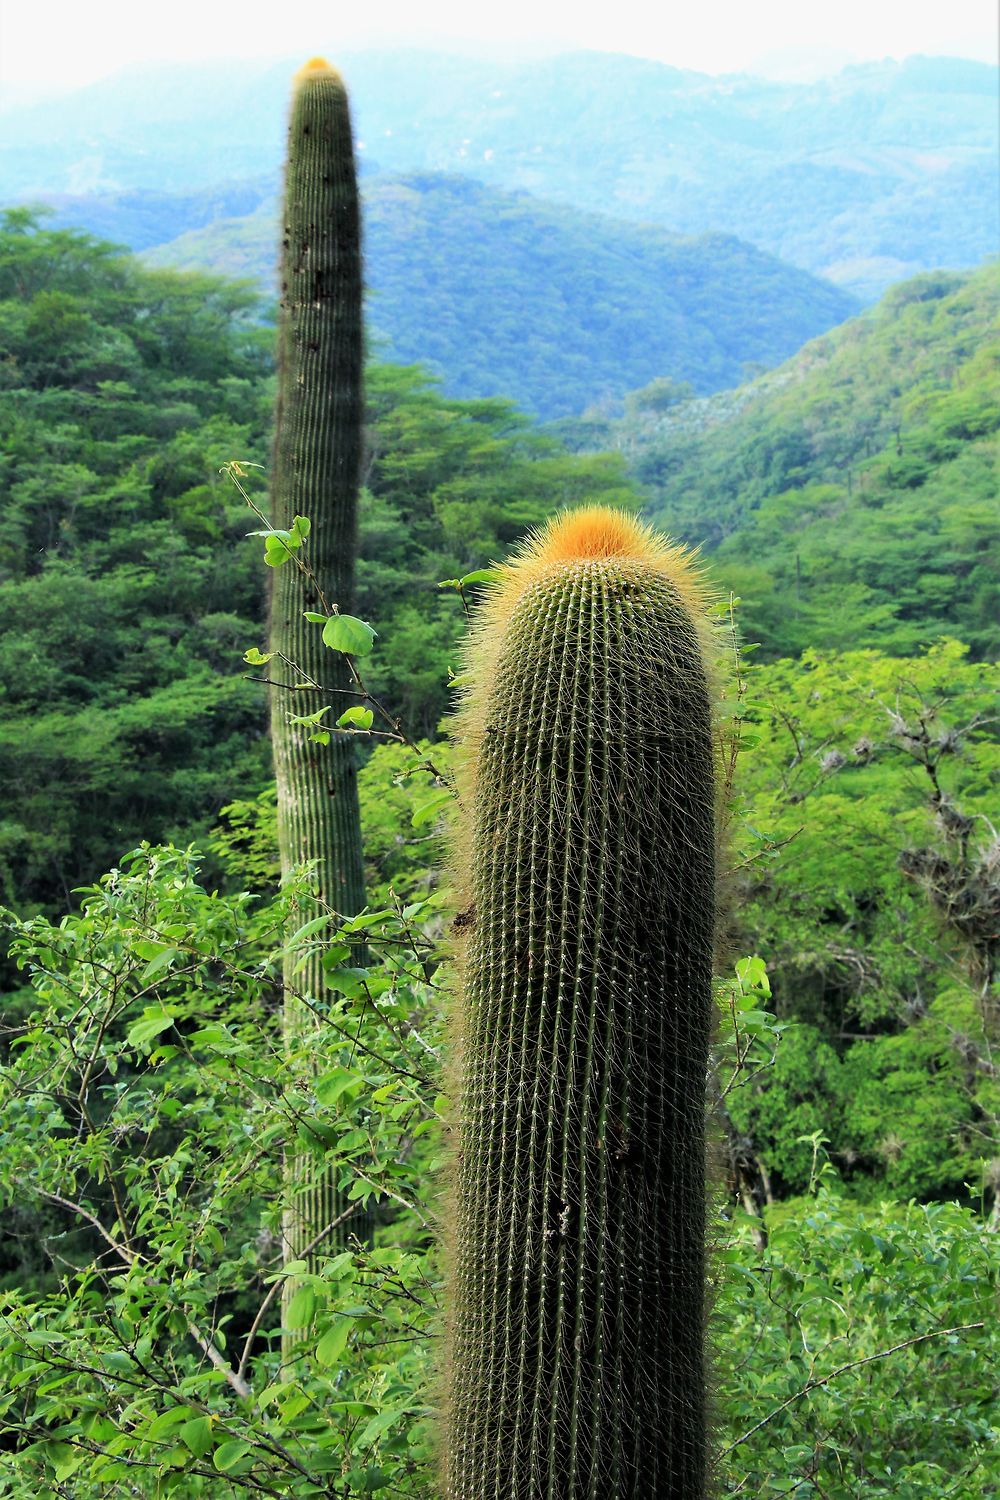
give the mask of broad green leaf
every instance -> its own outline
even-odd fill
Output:
[[[164,948],[150,960],[140,976],[140,984],[146,984],[159,973],[168,967],[177,954],[177,949],[169,946]]]
[[[365,987],[368,977],[368,970],[363,968],[343,967],[334,967],[327,971],[329,986],[349,999],[356,999],[365,994]]]
[[[354,1088],[361,1083],[361,1078],[356,1072],[342,1067],[337,1067],[317,1081],[315,1091],[317,1100],[325,1108],[332,1109],[347,1090]]]
[[[311,1321],[315,1311],[316,1303],[316,1295],[312,1287],[306,1286],[300,1288],[294,1293],[283,1319],[286,1326],[290,1328],[299,1328],[307,1326]]]
[[[293,949],[295,945],[313,936],[320,931],[332,920],[332,914],[327,913],[311,919],[301,926],[291,937],[288,941],[285,951]]]
[[[377,1413],[370,1420],[362,1430],[357,1441],[362,1447],[371,1444],[398,1420],[410,1411],[408,1404],[403,1406],[385,1409]]]
[[[311,1404],[309,1393],[294,1389],[280,1402],[280,1416],[285,1423],[290,1422]]]
[[[54,1475],[57,1482],[61,1483],[68,1479],[80,1466],[88,1455],[85,1449],[75,1444],[56,1442],[48,1445],[49,1456],[54,1468]]]
[[[186,1422],[180,1429],[179,1436],[195,1457],[202,1458],[214,1445],[211,1422],[208,1417],[198,1416]]]
[[[383,1488],[391,1483],[391,1477],[381,1468],[352,1469],[346,1476],[352,1492],[371,1493]]]
[[[167,1411],[160,1413],[150,1422],[143,1435],[147,1440],[156,1440],[180,1425],[190,1416],[191,1408],[186,1406],[176,1406]]]
[[[353,1326],[351,1318],[341,1316],[327,1331],[318,1342],[316,1349],[316,1358],[321,1365],[328,1367],[338,1362],[346,1347]]]
[[[368,730],[372,726],[374,715],[370,708],[356,705],[346,709],[337,721],[339,726],[355,728],[361,730]]]
[[[304,611],[304,618],[311,623],[318,623],[325,624],[329,617],[327,615],[313,611]]]
[[[264,653],[255,647],[250,647],[244,654],[243,658],[244,662],[253,665],[263,665],[270,661],[273,657],[274,653]]]
[[[324,628],[322,637],[324,644],[332,649],[355,655],[362,656],[369,654],[377,634],[370,625],[354,616],[339,614],[328,619]]]
[[[140,1046],[150,1041],[173,1024],[174,1016],[161,1008],[146,1008],[141,1019],[134,1023],[127,1033],[127,1041],[130,1046]]]
[[[228,1472],[236,1467],[240,1462],[251,1450],[251,1444],[240,1440],[231,1440],[220,1445],[213,1455],[213,1465],[221,1472]]]
[[[293,552],[300,544],[299,539],[293,539],[290,533],[286,532],[279,533],[275,532],[267,535],[265,539],[265,563],[271,567],[279,567],[290,561]]]

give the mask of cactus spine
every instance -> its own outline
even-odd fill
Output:
[[[715,890],[714,762],[704,612],[698,575],[685,555],[624,514],[593,507],[556,519],[507,566],[481,614],[470,645],[470,684],[458,726],[467,768],[460,859],[468,859],[469,934],[459,1015],[459,1141],[453,1188],[444,1488],[450,1500],[698,1500],[706,1490],[705,1309],[705,1091],[710,1032]]]
[[[283,225],[278,392],[271,504],[274,527],[288,529],[297,513],[311,520],[307,556],[327,599],[347,613],[352,605],[362,431],[362,289],[359,209],[348,98],[339,74],[318,57],[296,74],[290,120]],[[321,898],[342,914],[353,915],[364,906],[363,853],[353,744],[341,736],[325,747],[312,742],[286,719],[290,705],[300,714],[328,700],[302,692],[291,705],[288,695],[272,689],[271,727],[278,798],[278,831],[283,875],[302,862],[315,860]],[[290,562],[274,571],[271,598],[269,649],[295,662],[302,674],[337,689],[350,687],[344,659],[323,646],[319,627],[304,620],[303,611],[323,609],[308,580]],[[286,1259],[296,1259],[340,1210],[335,1175],[310,1156],[294,1156],[287,1163],[285,1231]],[[301,1040],[303,1029],[315,1024],[309,1011],[290,994],[290,975],[286,972],[285,1024],[290,1041]],[[319,999],[325,992],[324,975],[318,956],[295,974],[294,987]]]

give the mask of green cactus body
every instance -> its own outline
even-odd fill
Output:
[[[283,228],[278,393],[271,505],[274,527],[289,529],[296,514],[309,518],[308,559],[327,600],[349,613],[352,604],[362,430],[362,286],[359,209],[348,99],[338,73],[316,58],[296,76],[290,123]],[[310,691],[289,692],[272,689],[271,727],[278,798],[278,831],[283,875],[304,861],[315,861],[321,898],[343,915],[353,915],[364,906],[364,873],[354,746],[338,735],[326,746],[311,741],[300,726],[288,725],[288,710],[301,715],[338,698]],[[323,603],[304,574],[290,562],[274,570],[268,648],[295,663],[300,675],[336,689],[350,688],[345,658],[323,646],[320,627],[303,619],[305,610],[322,611]],[[335,1175],[310,1156],[296,1156],[287,1163],[286,1258],[297,1259],[341,1210]],[[320,999],[326,990],[318,954],[286,979],[285,1031],[294,1042],[315,1022],[312,1013],[291,995],[290,987]]]
[[[696,574],[684,556],[623,514],[592,508],[557,520],[512,563],[476,627],[461,736],[466,750],[467,884],[473,906],[460,1011],[460,1109],[451,1242],[452,1280],[448,1334],[445,1487],[450,1500],[699,1500],[706,1487],[705,1310],[705,1087],[712,1014],[711,983],[715,910],[714,761],[702,602]]]

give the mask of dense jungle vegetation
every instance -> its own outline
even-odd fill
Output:
[[[240,658],[262,642],[265,573],[253,517],[224,467],[269,463],[271,338],[248,287],[143,266],[109,246],[10,209],[0,236],[0,414],[4,527],[0,539],[0,871],[7,945],[0,1087],[0,1492],[16,1497],[435,1494],[433,1413],[441,1267],[432,1245],[446,1104],[442,1064],[451,921],[441,844],[442,792],[412,745],[359,743],[370,912],[355,920],[295,918],[303,886],[279,890],[263,688]],[[486,566],[553,509],[587,497],[642,510],[704,551],[719,592],[719,643],[733,661],[729,592],[745,639],[722,703],[737,795],[727,857],[733,873],[715,1065],[719,1182],[713,1222],[720,1491],[811,1500],[985,1500],[1000,1487],[996,1305],[1000,1211],[997,952],[1000,909],[994,547],[1000,274],[994,266],[975,274],[918,278],[757,383],[703,402],[664,380],[630,397],[625,412],[539,429],[504,399],[454,400],[415,367],[370,364],[358,611],[379,633],[364,677],[445,769],[441,729],[474,585],[440,588]],[[289,1143],[340,1162],[352,1230],[317,1276],[305,1275],[290,1312],[310,1348],[291,1380],[279,1374],[280,1162]],[[336,995],[324,1063],[282,1044],[281,957],[321,946]],[[266,477],[247,467],[241,481],[266,512]]]

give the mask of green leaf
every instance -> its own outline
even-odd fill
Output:
[[[304,617],[308,622],[325,624],[329,617],[327,615],[313,611],[304,611]]]
[[[300,543],[308,537],[311,529],[311,523],[309,519],[302,516],[296,515],[293,519],[291,534],[293,541],[298,540]]]
[[[340,1317],[336,1323],[330,1327],[320,1340],[316,1348],[316,1358],[321,1365],[328,1367],[338,1362],[347,1344],[353,1325],[352,1320],[346,1317]]]
[[[770,987],[767,975],[766,966],[761,958],[756,955],[739,960],[735,965],[736,972],[741,988],[746,989],[758,989],[766,994],[770,994]]]
[[[318,725],[324,716],[330,709],[330,705],[326,705],[310,714],[302,716],[287,714],[287,720],[290,725]]]
[[[213,1455],[214,1466],[221,1472],[230,1472],[250,1451],[251,1447],[249,1443],[239,1440],[231,1440],[220,1445]]]
[[[150,1422],[143,1435],[148,1440],[157,1440],[184,1422],[190,1414],[190,1408],[185,1406],[177,1406],[159,1414]]]
[[[69,1478],[80,1466],[88,1455],[85,1449],[74,1444],[58,1442],[48,1445],[49,1456],[54,1466],[54,1475],[56,1479],[60,1483]]]
[[[325,1108],[332,1109],[346,1091],[358,1085],[361,1081],[358,1074],[346,1068],[337,1067],[317,1081],[315,1092],[318,1102]]]
[[[164,946],[159,953],[152,957],[140,976],[140,983],[144,985],[168,966],[177,955],[178,950],[174,947]]]
[[[187,1421],[180,1429],[179,1436],[195,1457],[202,1458],[214,1445],[211,1422],[208,1417],[200,1416]]]
[[[332,914],[328,913],[313,918],[306,922],[292,935],[283,951],[287,952],[291,950],[299,943],[313,936],[323,929],[332,919]]]
[[[498,569],[486,568],[473,571],[463,576],[460,581],[460,585],[464,587],[474,584],[496,583],[502,579],[503,573]]]
[[[362,730],[367,730],[372,726],[374,715],[370,708],[359,706],[351,706],[337,720],[338,725],[342,727],[350,727]]]
[[[134,1023],[127,1033],[127,1041],[130,1046],[140,1046],[150,1041],[173,1024],[174,1016],[160,1007],[147,1007],[141,1019]]]
[[[327,971],[329,986],[349,999],[357,999],[365,993],[365,985],[368,978],[369,971],[364,968],[344,967],[340,968],[335,967]]]
[[[406,1405],[380,1411],[366,1424],[357,1440],[361,1446],[366,1446],[372,1443],[393,1425],[398,1420],[407,1414],[410,1408]]]
[[[299,1328],[307,1326],[312,1320],[316,1305],[316,1294],[311,1286],[298,1287],[289,1304],[283,1320],[286,1327],[293,1328]]]
[[[414,829],[420,828],[435,820],[442,810],[451,800],[452,793],[447,790],[440,790],[432,794],[430,798],[415,809],[411,817],[411,824]]]
[[[265,563],[271,567],[280,567],[289,561],[293,552],[301,543],[299,539],[292,537],[291,532],[269,532],[265,538]]]
[[[209,1247],[215,1254],[220,1255],[224,1253],[224,1242],[221,1234],[216,1225],[209,1223],[203,1226],[202,1237]]]
[[[270,661],[273,657],[274,653],[262,653],[257,647],[251,647],[244,653],[243,658],[244,662],[253,665],[263,665]]]
[[[388,1485],[391,1481],[391,1477],[381,1468],[352,1469],[346,1477],[353,1491],[364,1493],[371,1493]]]
[[[369,654],[377,634],[370,625],[354,616],[341,614],[329,618],[325,625],[322,638],[325,645],[332,649],[355,655],[362,656]]]

